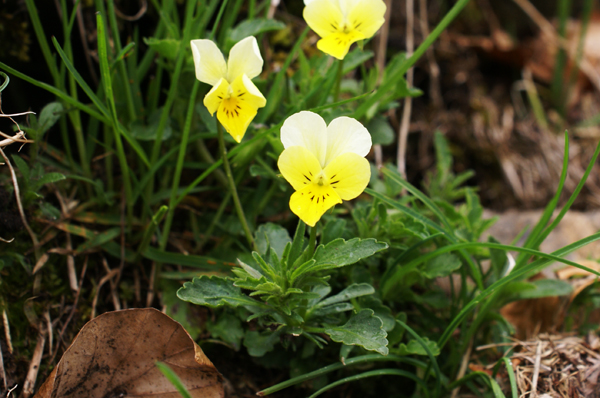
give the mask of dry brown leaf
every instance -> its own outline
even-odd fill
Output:
[[[557,271],[556,272],[557,277],[562,280],[567,280],[575,276],[580,277],[594,275],[588,271],[569,265]],[[596,271],[600,271],[600,263],[592,260],[578,260],[579,264]]]
[[[166,363],[180,378],[193,398],[220,398],[224,397],[222,376],[181,325],[159,311],[151,308],[145,309],[131,309],[106,313],[90,321],[83,327],[50,376],[36,394],[35,398],[76,397],[129,397],[175,398],[181,396],[176,389],[162,374],[154,364],[158,361]]]

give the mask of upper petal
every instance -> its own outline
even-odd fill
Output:
[[[293,115],[286,119],[281,129],[281,140],[285,148],[293,146],[301,146],[306,148],[317,158],[321,166],[324,168],[327,145],[327,126],[322,117],[315,113],[308,111],[302,111]]]
[[[343,200],[350,200],[355,198],[362,193],[369,183],[370,177],[370,167],[369,163],[365,158],[353,153],[346,153],[334,159],[324,170],[330,185],[338,194]]]
[[[196,78],[203,82],[214,86],[222,78],[226,78],[227,65],[224,59],[223,55],[214,42],[210,40],[201,39],[197,40],[192,40],[191,45],[195,67]]]
[[[263,62],[255,36],[250,36],[241,40],[232,47],[227,64],[227,78],[229,82],[244,74],[251,79],[257,76],[262,72]]]
[[[313,178],[321,173],[322,169],[317,159],[312,153],[302,146],[292,146],[284,150],[279,157],[278,162],[278,168],[283,176],[292,186],[295,190],[299,190],[309,185],[312,185]]]
[[[355,153],[362,157],[366,156],[369,152],[372,144],[371,136],[367,129],[359,122],[353,118],[345,117],[340,117],[333,120],[327,128],[327,148],[324,166],[327,166],[332,160],[341,155],[348,152]]]
[[[303,17],[311,29],[317,33],[320,37],[324,37],[339,30],[343,29],[344,20],[344,16],[340,7],[338,0],[313,0],[311,1],[305,1],[306,6],[303,11]]]
[[[386,5],[382,0],[359,0],[348,13],[348,23],[350,28],[359,32],[366,38],[372,37],[383,24],[385,20]]]

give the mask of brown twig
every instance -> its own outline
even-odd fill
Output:
[[[115,4],[114,8],[115,14],[120,18],[129,21],[136,21],[140,19],[147,11],[148,7],[147,1],[145,0],[140,0],[140,9],[137,13],[132,16],[128,16],[122,13],[116,6]]]
[[[13,354],[13,349],[11,335],[10,330],[10,326],[7,315],[6,309],[5,308],[2,312],[3,323],[7,345],[10,354]]]
[[[397,161],[398,170],[403,177],[406,178],[406,156],[407,144],[412,108],[412,97],[405,97],[403,111],[399,134],[398,140]],[[406,37],[406,49],[407,57],[411,56],[414,49],[414,0],[407,0],[406,3],[407,16]],[[410,68],[407,72],[406,79],[408,87],[412,86],[413,80],[413,68]]]
[[[5,392],[8,388],[8,384],[6,376],[6,372],[5,372],[3,355],[1,347],[1,344],[0,346],[0,376],[2,377],[3,383],[3,389]]]
[[[541,354],[542,342],[540,341],[537,346],[536,350],[536,354],[534,364],[534,370],[532,379],[531,394],[530,396],[535,398],[538,394],[537,393],[537,387],[540,368],[541,360]]]
[[[391,0],[385,0],[386,10],[384,18],[385,18],[385,22],[379,32],[376,58],[376,62],[379,72],[377,85],[380,85],[381,81],[383,78],[386,62],[387,48],[390,24],[392,3]],[[375,144],[373,147],[375,161],[377,169],[381,169],[383,166],[383,156],[381,144]]]
[[[40,327],[36,346],[34,350],[33,356],[31,360],[28,372],[23,386],[22,396],[25,398],[29,398],[34,393],[34,389],[45,345],[46,337],[44,332],[41,331],[44,330]]]
[[[545,36],[550,40],[555,41],[560,47],[566,51],[571,61],[577,63],[575,48],[564,38],[560,37],[553,25],[527,0],[513,0],[532,20],[537,25]],[[590,62],[583,57],[578,65],[580,69],[588,78],[598,91],[600,91],[600,74]]]
[[[437,109],[443,107],[443,100],[441,92],[440,75],[440,69],[437,63],[432,46],[427,50],[426,54],[429,66],[430,76],[430,88],[429,93],[433,104]],[[427,0],[420,0],[419,7],[419,12],[420,28],[424,40],[429,34],[428,17]]]

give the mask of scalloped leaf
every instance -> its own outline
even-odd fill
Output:
[[[187,301],[195,304],[208,306],[214,308],[226,305],[231,307],[246,306],[265,307],[262,303],[251,298],[242,293],[240,288],[235,287],[231,279],[214,276],[209,277],[203,274],[203,276],[194,278],[193,281],[184,283],[184,286],[178,290],[177,295],[181,300]]]
[[[389,351],[387,346],[388,342],[386,338],[387,334],[383,328],[383,323],[380,318],[374,315],[373,310],[367,309],[363,309],[349,319],[347,323],[341,326],[335,326],[326,328],[324,332],[334,341],[348,345],[357,345],[371,351],[375,351],[383,355],[387,355]]]

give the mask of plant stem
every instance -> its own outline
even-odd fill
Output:
[[[166,248],[175,210],[175,202],[183,168],[190,133],[196,98],[199,86],[199,81],[195,79],[192,89],[188,105],[181,142],[176,167],[173,178],[169,206],[165,222],[163,228],[160,244],[160,249],[163,250]]]
[[[316,238],[318,221],[313,228],[312,226],[310,229],[309,244],[309,253],[312,257],[312,255],[314,252],[315,247],[316,243]]]
[[[258,251],[258,250],[251,233],[238,195],[235,182],[232,174],[231,169],[227,155],[227,150],[225,146],[223,129],[219,122],[217,123],[217,127],[220,150],[222,155],[224,169],[229,185],[230,191],[232,195],[237,214],[249,244],[253,251]]]
[[[342,59],[338,61],[338,68],[336,78],[336,82],[334,90],[334,95],[333,102],[337,102],[339,97],[341,82],[343,75],[344,59]]]

